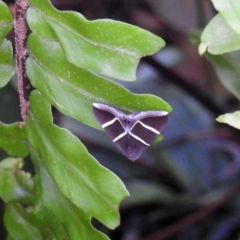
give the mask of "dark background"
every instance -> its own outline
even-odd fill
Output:
[[[168,124],[163,131],[164,141],[155,144],[134,163],[128,160],[119,153],[104,133],[88,128],[73,120],[62,115],[54,110],[55,122],[69,129],[83,141],[89,150],[102,164],[116,173],[125,183],[131,195],[123,201],[120,209],[121,213],[121,224],[115,231],[110,231],[94,220],[93,223],[113,240],[158,240],[162,239],[185,240],[234,240],[239,238],[240,220],[239,178],[240,168],[239,131],[223,124],[219,124],[214,120],[217,116],[226,112],[231,112],[239,108],[239,102],[228,92],[223,88],[216,75],[213,68],[204,58],[199,56],[197,48],[190,40],[190,32],[194,31],[196,36],[216,13],[210,0],[87,0],[53,0],[54,6],[60,10],[72,10],[80,12],[88,19],[110,18],[139,26],[163,38],[166,42],[166,47],[152,57],[143,58],[138,68],[138,80],[133,83],[119,82],[132,91],[138,93],[149,93],[154,94],[162,98],[172,106],[173,110]],[[14,78],[11,84],[0,90],[0,120],[6,124],[21,120],[16,82]],[[3,227],[1,227],[0,238],[5,240]],[[9,4],[10,8],[14,10],[14,3],[5,1]],[[1,160],[6,156],[4,152],[0,152]],[[13,32],[7,38],[14,40]],[[28,168],[30,161],[25,161]],[[2,216],[4,206],[0,209]]]

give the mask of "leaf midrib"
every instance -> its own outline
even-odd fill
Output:
[[[45,141],[46,142],[50,145],[48,146],[52,146],[52,150],[53,149],[57,152],[60,157],[59,159],[61,159],[64,164],[65,165],[69,166],[69,168],[73,170],[76,174],[82,181],[84,183],[94,192],[103,200],[114,210],[116,210],[116,209],[112,203],[110,202],[104,197],[99,193],[101,192],[96,191],[96,189],[92,187],[92,186],[87,183],[89,182],[84,179],[81,174],[78,174],[78,172],[75,166],[74,166],[67,161],[62,160],[65,159],[64,157],[54,145],[53,146],[50,140],[49,142],[49,139],[45,133],[45,131],[41,131],[41,128],[39,122],[35,120],[34,115],[30,110],[29,112],[32,116],[32,121],[33,121],[38,124],[34,124],[37,128],[40,133],[43,133],[39,135],[42,135]],[[55,126],[51,124],[53,128]],[[34,150],[38,152],[36,149]]]
[[[107,45],[94,42],[88,38],[87,38],[84,36],[75,31],[74,31],[66,25],[65,25],[58,20],[55,20],[55,18],[49,16],[44,13],[44,12],[37,8],[33,6],[30,7],[35,10],[41,14],[45,19],[46,23],[49,19],[55,24],[58,25],[67,31],[76,36],[87,42],[92,45],[95,46],[107,49],[113,51],[117,52],[120,54],[124,54],[137,58],[138,60],[141,56],[133,52],[128,51],[125,49],[117,47],[112,47],[114,46],[108,47]]]

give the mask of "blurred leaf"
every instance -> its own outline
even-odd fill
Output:
[[[133,94],[126,89],[114,82],[99,77],[86,70],[77,67],[67,62],[60,46],[57,42],[42,39],[32,34],[28,40],[28,46],[30,53],[30,57],[27,61],[27,73],[33,86],[39,90],[40,90],[44,97],[61,112],[88,125],[96,128],[100,128],[92,112],[92,102],[103,102],[108,104],[117,106],[123,110],[133,111],[156,110],[160,110],[171,111],[171,107],[161,99],[153,95],[141,94]]]
[[[127,187],[130,193],[131,197],[124,200],[122,205],[123,207],[127,205],[145,204],[151,202],[169,203],[174,201],[174,194],[170,192],[167,188],[162,186],[161,184],[157,184],[149,181],[135,180],[136,181],[132,181],[127,184]]]
[[[155,204],[157,203],[167,205],[176,205],[189,206],[197,206],[198,204],[196,200],[190,196],[185,193],[185,194],[178,195],[177,199],[176,200],[176,195],[172,190],[165,187],[161,184],[148,181],[136,180],[135,180],[128,183],[127,186],[131,196],[130,198],[125,198],[121,206],[123,207],[127,207],[154,203]]]
[[[8,7],[4,2],[0,0],[0,32],[0,44],[1,44],[5,36],[9,33],[12,28],[13,22],[13,18]]]
[[[207,53],[204,56],[211,62],[214,67],[219,79],[226,89],[232,93],[233,94],[240,100],[240,57],[239,52],[229,52],[231,53],[227,53],[220,55],[214,55]],[[199,35],[197,31],[191,31],[191,33],[190,37],[194,40],[193,44],[196,45],[199,43],[198,38],[199,40]],[[199,46],[199,47],[199,51],[201,47],[205,48],[203,47],[205,46]]]
[[[108,238],[102,233],[93,228],[91,224],[91,215],[82,211],[73,204],[61,193],[53,180],[50,176],[42,159],[39,159],[36,151],[33,155],[33,159],[36,164],[37,169],[39,174],[39,178],[35,178],[35,185],[38,186],[38,201],[36,204],[36,208],[34,212],[34,216],[38,221],[37,225],[41,232],[43,239],[72,240],[86,239],[107,240]],[[78,198],[84,198],[85,196],[81,194]]]
[[[208,49],[208,45],[205,43],[200,43],[199,46],[198,51],[200,55],[203,55]]]
[[[19,126],[20,123],[16,123],[10,124],[8,125],[0,122],[0,148],[1,148],[5,151],[11,156],[15,156],[19,157],[19,156],[23,157],[28,155],[29,154],[28,150],[27,141],[27,134],[24,126]]]
[[[27,20],[32,31],[46,37],[59,41],[69,62],[79,67],[88,69],[112,78],[131,81],[136,79],[136,68],[140,57],[152,54],[157,51],[165,45],[164,41],[160,38],[140,28],[124,23],[107,19],[88,21],[81,14],[74,12],[62,12],[57,10],[51,5],[49,1],[37,0],[30,0],[31,7],[28,9]]]
[[[23,160],[18,158],[8,158],[0,162],[0,196],[5,202],[14,201],[29,201],[32,196],[32,183],[31,176],[30,174],[23,171],[21,171],[21,169],[23,165]]]
[[[236,33],[240,34],[240,1],[238,0],[233,0],[229,1],[223,0],[212,0],[213,3],[216,10],[219,11],[226,21]]]
[[[239,99],[240,99],[240,57],[239,52],[232,52],[220,56],[220,55],[216,56],[209,54],[205,55],[208,60],[212,63],[219,78],[222,83],[226,88],[228,90],[233,94]]]
[[[33,225],[33,223],[29,217],[29,216],[25,207],[24,209],[21,205],[17,204],[9,203],[6,206],[4,217],[4,222],[7,229],[10,237],[15,240],[40,240],[44,239],[42,238],[40,233],[37,228]]]
[[[222,115],[220,115],[216,120],[221,123],[225,123],[229,125],[238,129],[240,129],[240,111],[237,111],[233,113],[229,113]]]
[[[13,62],[13,51],[11,42],[5,39],[3,39],[3,41],[0,47],[0,84],[0,88],[4,87],[10,80],[13,76],[15,72],[15,70]]]
[[[159,142],[163,140],[163,135],[161,134],[159,135],[154,139],[154,143],[155,143]]]
[[[37,155],[37,158],[45,163],[48,171],[61,192],[71,201],[85,212],[96,218],[111,229],[115,227],[119,224],[119,217],[118,206],[120,202],[128,193],[125,187],[119,178],[114,174],[99,164],[87,151],[83,144],[73,135],[67,130],[58,127],[52,124],[51,110],[50,106],[38,91],[32,91],[30,98],[30,108],[28,120],[28,133],[32,154]]]
[[[208,50],[211,54],[220,54],[232,51],[239,50],[240,48],[240,34],[238,34],[228,25],[223,17],[219,14],[217,14],[208,24],[205,28],[201,36],[201,43],[199,47],[199,51],[202,55],[204,52],[204,50]]]

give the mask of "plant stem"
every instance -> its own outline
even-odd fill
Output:
[[[15,49],[16,51],[15,56],[16,68],[18,80],[18,88],[20,100],[21,114],[24,123],[27,119],[27,113],[29,105],[28,100],[28,96],[31,89],[31,85],[27,76],[26,71],[26,61],[28,54],[27,45],[26,47],[26,42],[29,30],[26,20],[26,13],[28,6],[28,1],[26,0],[16,0],[15,13],[14,29],[15,33]]]

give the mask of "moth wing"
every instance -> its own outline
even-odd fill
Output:
[[[146,143],[150,145],[150,144],[160,133],[165,124],[167,123],[168,119],[168,113],[163,111],[150,111],[148,112],[142,112],[134,116],[135,123],[132,128],[131,133],[133,134],[142,140]]]
[[[108,126],[104,127],[105,130],[111,139],[113,140],[125,131],[121,123],[120,122],[122,117],[121,113],[117,111],[113,108],[104,104],[94,103],[93,106],[93,112],[95,116],[101,125],[102,126],[107,123],[111,123]],[[112,120],[117,119],[114,121]],[[113,121],[112,123],[110,122]]]
[[[99,122],[116,145],[122,152],[125,156],[134,161],[141,155],[160,132],[162,128],[166,123],[168,119],[168,113],[163,111],[153,111],[143,112],[135,114],[131,114],[127,116],[114,108],[107,105],[98,103],[93,103],[93,112]],[[130,125],[124,125],[124,120],[131,123]]]
[[[150,111],[148,112],[143,112],[136,114],[128,116],[128,118],[132,123],[131,134],[129,134],[120,139],[115,143],[122,152],[126,157],[133,161],[137,159],[149,146],[151,142],[155,139],[162,129],[168,120],[168,113],[161,111]]]
[[[129,159],[133,161],[137,159],[146,149],[148,146],[145,145],[140,142],[134,138],[130,135],[129,134],[120,139],[116,142],[115,143],[117,146],[125,156]]]

